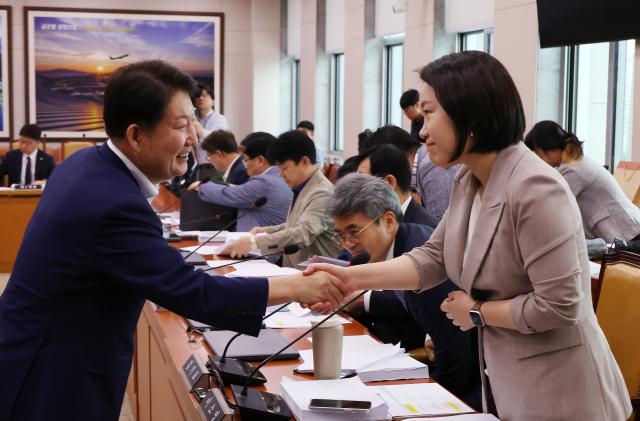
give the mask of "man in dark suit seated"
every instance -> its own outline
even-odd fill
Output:
[[[477,337],[475,331],[462,331],[452,323],[440,309],[440,305],[450,292],[459,289],[448,280],[437,287],[417,294],[411,291],[370,291],[347,308],[355,317],[365,323],[372,333],[385,342],[401,342],[406,349],[424,344],[425,334],[429,335],[435,349],[435,369],[431,370],[431,376],[452,392],[473,406],[480,407],[480,382],[477,349]],[[334,217],[336,233],[343,246],[354,255],[364,251],[371,255],[370,263],[389,260],[424,244],[429,238],[434,229],[424,225],[400,222],[400,203],[390,186],[379,178],[361,174],[348,174],[337,183],[332,197],[327,206],[328,210]]]
[[[401,204],[403,216],[402,221],[408,223],[413,223],[423,225],[427,225],[434,228],[438,225],[439,219],[433,216],[425,209],[414,201],[411,192],[411,173],[408,162],[404,153],[398,148],[390,144],[380,144],[371,147],[359,155],[360,163],[358,167],[358,172],[372,175],[383,178],[395,191]]]
[[[41,139],[41,130],[36,124],[27,124],[21,128],[19,133],[20,137],[19,141],[20,143],[19,149],[9,151],[0,165],[0,183],[4,177],[7,173],[9,177],[9,185],[14,184],[42,184],[49,178],[55,167],[54,158],[50,155],[45,153],[37,148]]]
[[[222,178],[224,183],[234,185],[239,185],[245,183],[249,178],[247,171],[241,156],[238,151],[238,147],[233,133],[223,130],[215,130],[202,141],[201,146],[206,152],[209,160],[216,170],[223,174]]]
[[[196,84],[189,75],[160,60],[135,63],[121,67],[110,75],[104,94],[104,121],[109,140],[100,147],[81,150],[63,161],[51,177],[27,229],[8,284],[0,300],[0,420],[33,420],[54,418],[58,420],[118,420],[132,360],[134,333],[145,299],[194,320],[257,336],[267,305],[296,301],[312,304],[325,301],[337,306],[346,292],[341,282],[332,277],[314,278],[301,275],[273,278],[229,278],[209,275],[186,264],[178,250],[168,245],[162,235],[161,223],[148,201],[158,194],[157,184],[186,172],[188,157],[195,144],[194,112],[189,95]]]

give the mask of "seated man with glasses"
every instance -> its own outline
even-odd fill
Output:
[[[417,294],[411,291],[369,291],[360,300],[349,306],[348,311],[382,341],[396,343],[400,341],[405,350],[424,346],[425,334],[430,335],[435,349],[435,368],[430,371],[431,377],[471,405],[479,406],[480,401],[480,383],[477,353],[477,339],[475,330],[463,332],[450,321],[440,309],[440,305],[450,292],[459,289],[449,280],[437,287]],[[326,207],[334,219],[336,236],[344,247],[353,255],[366,251],[371,255],[370,262],[379,262],[392,259],[425,243],[433,231],[430,226],[399,222],[402,215],[401,206],[397,196],[387,182],[380,178],[362,174],[353,173],[345,176],[336,184],[333,196]]]
[[[9,185],[14,184],[43,184],[50,176],[56,166],[52,156],[38,149],[41,137],[41,131],[40,127],[34,124],[27,124],[20,129],[19,149],[9,151],[0,165],[0,185],[5,175],[9,175]]]
[[[247,232],[256,227],[277,225],[286,222],[287,213],[292,201],[293,193],[281,177],[279,168],[267,156],[267,151],[270,145],[275,141],[275,137],[265,132],[250,133],[241,143],[242,155],[250,179],[242,185],[225,185],[213,183],[205,183],[195,187],[199,192],[199,196],[203,201],[239,209],[249,209],[259,197],[264,196],[268,199],[266,204],[240,217],[236,226],[238,231]]]

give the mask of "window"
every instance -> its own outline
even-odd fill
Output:
[[[399,104],[400,98],[402,94],[403,74],[403,44],[391,44],[385,46],[383,61],[384,70],[383,75],[383,124],[401,126],[402,124],[402,111]]]
[[[633,78],[633,69],[635,41],[627,41],[578,45],[564,48],[564,117],[562,123],[566,129],[575,133],[580,140],[584,141],[584,154],[612,170],[621,159],[630,159],[631,147]]]
[[[493,53],[493,30],[491,29],[462,33],[459,34],[458,43],[458,51],[482,51],[490,54]]]
[[[617,43],[617,50],[614,58],[616,67],[615,100],[613,144],[612,152],[613,160],[612,170],[617,166],[619,161],[624,160],[631,160],[632,127],[633,117],[633,89],[634,67],[635,40],[630,40]]]
[[[291,84],[291,129],[295,129],[299,120],[300,110],[300,90],[299,92],[300,84],[300,59],[297,58],[292,61]]]
[[[332,55],[331,72],[331,105],[330,116],[331,142],[335,151],[342,151],[344,147],[344,59],[344,53]]]

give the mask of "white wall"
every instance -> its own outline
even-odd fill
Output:
[[[107,9],[194,12],[221,12],[225,14],[224,30],[223,112],[237,137],[241,138],[256,128],[279,133],[279,62],[280,2],[276,0],[191,0],[183,2],[172,0],[66,0],[62,3],[57,0],[0,0],[0,4],[12,6],[12,77],[13,131],[15,135],[25,122],[25,79],[23,6],[84,8]]]

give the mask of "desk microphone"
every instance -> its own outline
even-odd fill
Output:
[[[239,211],[239,215],[224,226],[213,235],[197,247],[191,252],[184,257],[185,261],[198,250],[203,246],[211,241],[223,231],[230,226],[238,221],[242,217],[248,213],[256,209],[261,207],[266,204],[268,200],[266,196],[259,196],[254,202],[248,209],[241,213]],[[169,228],[181,225],[179,224],[171,226],[167,227]],[[213,219],[218,216],[207,218],[203,219]],[[196,222],[195,220],[190,222]]]
[[[234,219],[219,231],[222,231],[227,228],[233,223],[250,211],[254,209],[258,208],[266,204],[267,200],[267,196],[261,196],[255,200],[250,207],[240,214]],[[218,219],[221,217],[218,215],[214,215],[210,217],[201,218],[188,221],[189,224],[199,222],[208,221],[214,219]],[[165,228],[173,228],[178,227],[182,224],[180,223],[166,226]],[[264,202],[261,201],[264,199]]]
[[[292,416],[290,409],[284,400],[278,395],[267,392],[263,392],[248,388],[253,378],[259,370],[261,368],[298,341],[303,338],[328,320],[333,316],[355,301],[367,292],[366,289],[347,302],[333,311],[319,322],[307,330],[284,347],[257,365],[249,375],[246,380],[243,387],[231,384],[231,389],[241,416],[244,421],[277,420],[289,420]],[[366,252],[362,252],[353,258],[351,265],[357,265],[367,263],[370,259],[370,255]]]
[[[165,212],[171,208],[182,199],[178,196],[176,199],[172,201],[169,205],[165,207],[160,210],[155,212],[157,216],[158,215],[161,214]],[[210,181],[210,177],[206,176],[199,180],[201,184]]]
[[[202,270],[206,272],[216,269],[222,268],[230,266],[248,261],[254,260],[258,260],[283,253],[284,255],[288,255],[296,253],[300,250],[300,247],[296,244],[286,246],[281,250],[267,254],[258,256],[250,256],[246,258],[218,266]]]

